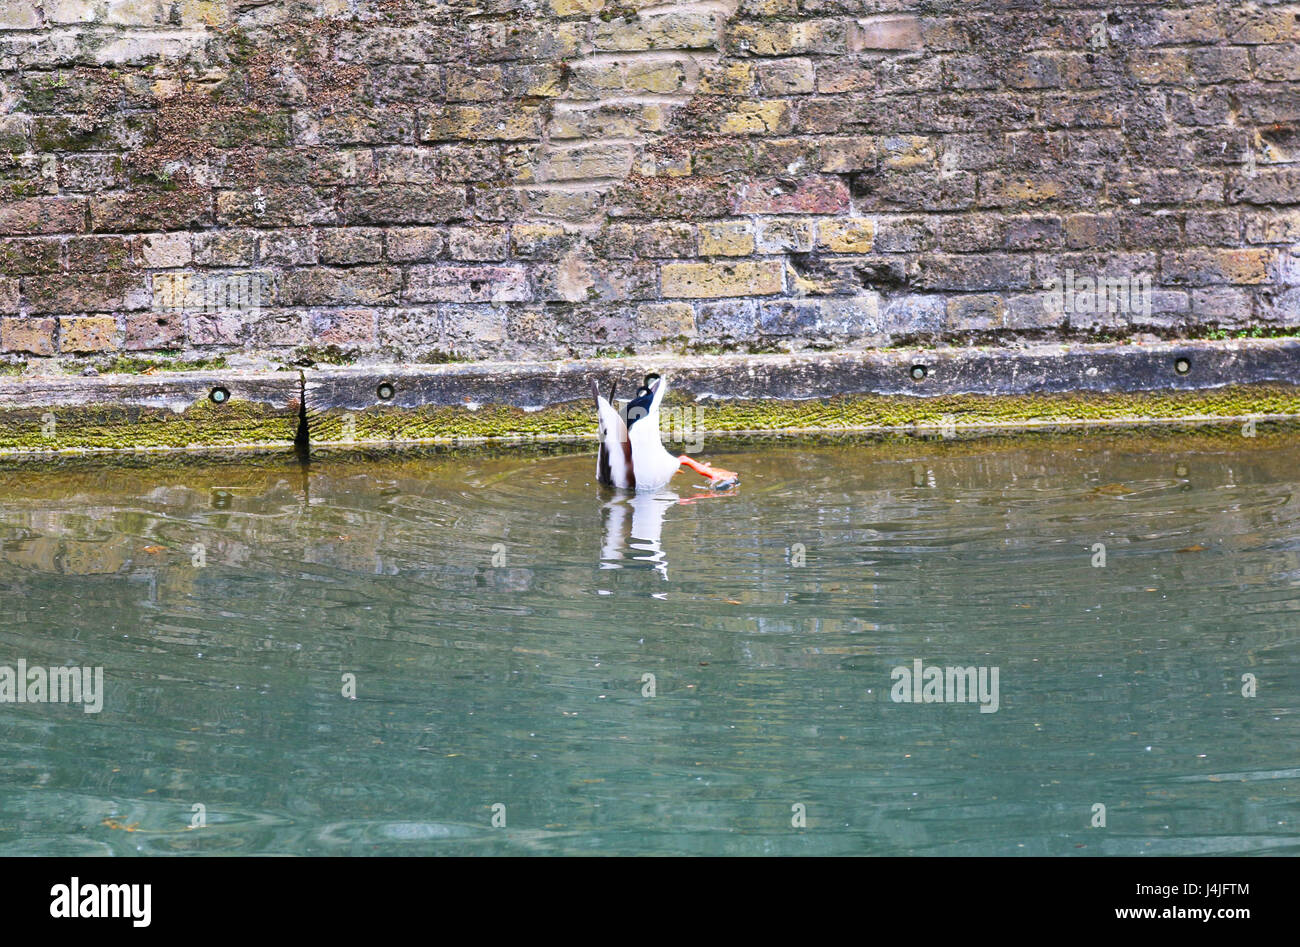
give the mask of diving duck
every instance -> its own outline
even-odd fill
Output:
[[[614,405],[615,386],[611,387],[609,398],[602,397],[596,380],[591,381],[599,419],[597,477],[599,483],[640,491],[655,491],[665,486],[681,466],[686,466],[709,479],[711,488],[723,489],[733,486],[740,480],[737,473],[703,464],[686,455],[672,456],[661,443],[659,408],[668,388],[668,382],[656,374],[650,374],[621,412]]]

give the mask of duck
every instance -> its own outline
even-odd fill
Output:
[[[598,415],[598,434],[597,481],[602,484],[640,492],[656,491],[666,486],[681,467],[685,466],[707,478],[713,490],[729,489],[739,483],[739,474],[700,462],[684,454],[676,457],[663,447],[660,432],[660,406],[669,388],[668,380],[654,373],[646,376],[635,397],[627,402],[622,411],[615,407],[616,381],[611,387],[608,398],[602,395],[597,381],[593,378],[591,384]]]

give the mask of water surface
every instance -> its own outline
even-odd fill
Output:
[[[0,854],[1147,854],[1296,852],[1300,770],[1300,447],[1281,437],[1168,435],[977,442],[707,443],[701,457],[743,473],[738,491],[712,496],[685,472],[662,495],[632,499],[594,484],[592,454],[454,452],[258,462],[0,468],[0,664],[103,666],[106,696],[98,715],[70,705],[0,704]],[[891,669],[923,663],[999,669],[999,705],[892,702]],[[1245,674],[1257,680],[1257,697],[1242,696]],[[1092,827],[1096,804],[1106,806],[1106,827]],[[356,699],[344,695],[344,675],[355,675]]]

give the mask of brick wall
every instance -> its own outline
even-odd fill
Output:
[[[19,361],[114,354],[435,360],[674,351],[739,351],[1132,334],[1203,335],[1223,328],[1300,326],[1300,5],[1281,3],[1044,3],[1037,0],[749,0],[662,5],[586,0],[0,0],[0,360]]]

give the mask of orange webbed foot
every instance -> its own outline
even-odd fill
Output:
[[[713,467],[695,460],[686,455],[681,455],[678,459],[681,464],[688,467],[710,480],[709,486],[716,490],[727,489],[739,483],[739,473],[719,468]]]

